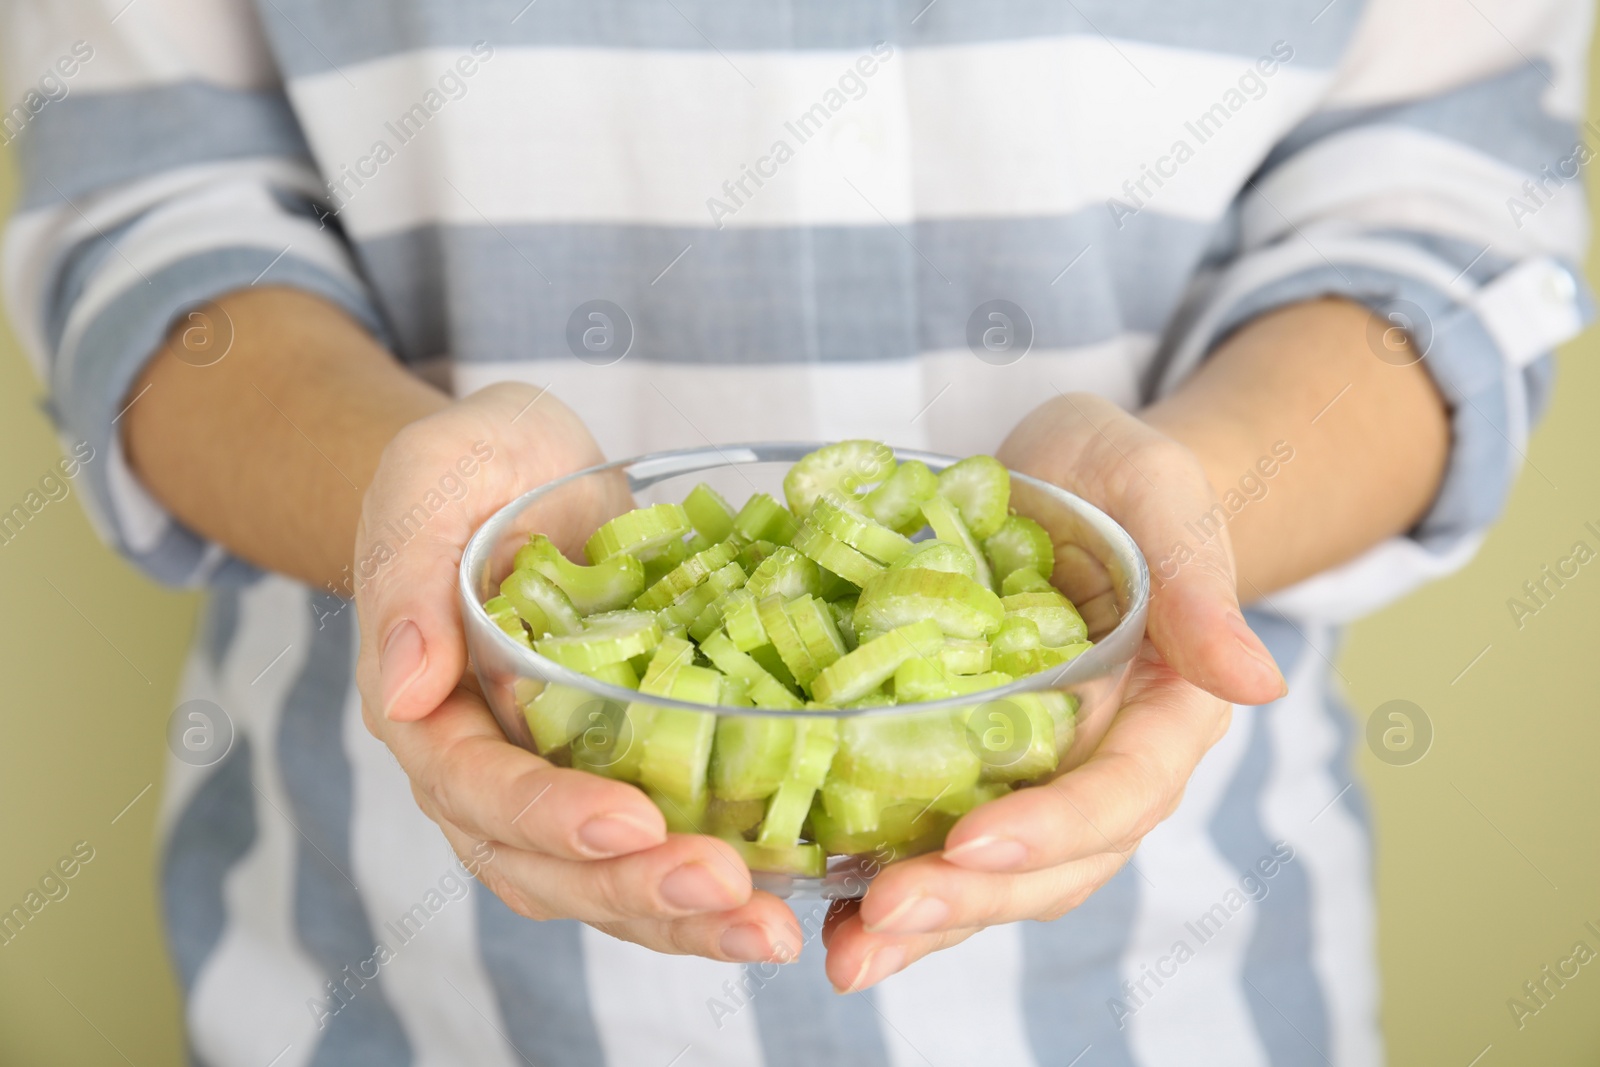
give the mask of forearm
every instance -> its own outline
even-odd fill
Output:
[[[344,569],[350,565],[362,498],[384,447],[401,427],[448,404],[448,397],[404,370],[359,324],[330,302],[297,290],[265,287],[228,294],[214,305],[227,314],[211,328],[232,333],[232,343],[223,359],[205,366],[184,348],[183,331],[191,324],[180,320],[129,393],[135,401],[122,419],[123,444],[132,470],[151,493],[182,522],[252,563],[320,586],[330,582],[343,589]]]
[[[1192,449],[1198,456],[1228,515],[1227,526],[1238,564],[1240,599],[1253,600],[1347,560],[1369,547],[1410,528],[1424,513],[1440,485],[1450,441],[1447,409],[1420,360],[1402,367],[1378,358],[1369,342],[1372,313],[1354,303],[1331,299],[1295,305],[1255,320],[1226,341],[1183,387],[1142,414],[1146,420]],[[1215,516],[1196,515],[1186,527],[1199,540],[1215,529]],[[1159,576],[1182,561],[1167,555],[1149,561]],[[1181,557],[1180,545],[1157,549]]]

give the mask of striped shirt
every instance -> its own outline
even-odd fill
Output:
[[[32,0],[7,9],[3,139],[17,143],[25,190],[4,239],[5,296],[67,447],[91,446],[86,501],[105,538],[156,579],[213,590],[182,694],[219,705],[234,726],[226,755],[204,767],[173,759],[162,805],[164,902],[194,1062],[217,1067],[316,1064],[1223,1064],[1380,1063],[1368,821],[1348,765],[1353,732],[1328,678],[1340,624],[1465,563],[1500,510],[1552,378],[1550,351],[1587,321],[1582,113],[1591,10],[1578,0],[988,0],[809,0],[760,6],[693,0]],[[411,800],[407,779],[360,722],[349,605],[241,562],[171,518],[128,471],[114,428],[135,376],[175,320],[212,297],[257,283],[296,286],[347,307],[411,369],[461,394],[503,378],[546,383],[586,420],[609,455],[736,440],[862,436],[958,454],[991,450],[1031,407],[1062,390],[1092,390],[1133,408],[1176,386],[1230,330],[1273,307],[1328,294],[1361,301],[1415,338],[1451,411],[1452,451],[1439,497],[1416,528],[1250,613],[1291,683],[1291,696],[1266,709],[1238,708],[1231,731],[1203,760],[1180,807],[1112,881],[1062,920],[994,927],[861,995],[833,996],[814,936],[799,962],[780,969],[658,955],[568,921],[522,921],[471,879]]]

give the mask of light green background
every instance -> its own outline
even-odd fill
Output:
[[[1360,720],[1391,698],[1423,707],[1436,731],[1431,752],[1414,766],[1386,766],[1361,747],[1361,767],[1376,819],[1384,1016],[1393,1064],[1455,1065],[1559,1067],[1600,1062],[1600,962],[1592,963],[1518,1030],[1506,1002],[1582,938],[1600,950],[1584,923],[1600,919],[1600,562],[1589,564],[1519,629],[1506,601],[1581,538],[1599,550],[1600,501],[1600,332],[1565,347],[1554,405],[1535,439],[1506,517],[1467,570],[1354,627],[1339,663]],[[166,720],[198,601],[151,585],[101,547],[71,497],[49,505],[0,556],[0,695],[5,723],[0,748],[0,910],[10,909],[77,841],[89,841],[96,856],[0,956],[0,1064],[148,1065],[181,1063],[179,1004],[159,931],[153,834]],[[0,512],[19,501],[57,459],[56,444],[38,407],[41,390],[13,340],[0,338]],[[0,202],[10,203],[14,177],[7,157],[0,178]]]

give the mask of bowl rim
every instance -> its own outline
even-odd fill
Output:
[[[638,690],[605,683],[563,665],[514,640],[490,619],[474,591],[472,575],[516,516],[543,497],[582,478],[619,469],[628,475],[632,492],[670,477],[742,463],[784,462],[792,452],[794,460],[830,442],[745,442],[666,450],[594,465],[536,486],[501,507],[475,531],[465,547],[458,568],[457,590],[464,616],[463,627],[489,632],[490,638],[526,675],[584,690],[595,697],[621,704],[647,703],[654,707],[732,716],[765,717],[903,715],[967,709],[1031,692],[1059,689],[1120,671],[1137,654],[1140,641],[1128,637],[1136,629],[1142,639],[1151,596],[1150,574],[1144,555],[1125,529],[1097,506],[1058,486],[1007,468],[1011,478],[1057,499],[1098,530],[1129,566],[1133,589],[1128,608],[1117,625],[1088,650],[1058,668],[1024,676],[1006,685],[942,700],[855,708],[817,708],[779,709],[703,704],[641,694]],[[961,457],[891,446],[897,462],[922,461],[936,472],[958,461]],[[1113,656],[1111,650],[1125,643],[1132,645],[1128,656]],[[696,459],[717,461],[695,467]]]

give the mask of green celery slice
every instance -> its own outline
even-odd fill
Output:
[[[671,619],[686,626],[693,624],[715,601],[728,592],[742,587],[746,580],[745,572],[737,562],[731,562],[713,571],[700,583],[681,595],[662,611]]]
[[[1053,542],[1048,532],[1037,522],[1020,514],[1007,516],[998,530],[983,540],[983,550],[992,567],[995,578],[1003,583],[1007,576],[1020,569],[1030,568],[1042,578],[1048,579],[1053,572],[1055,560]]]
[[[640,770],[640,784],[684,806],[686,810],[703,803],[706,778],[713,745],[717,717],[711,713],[658,707],[643,742],[644,752]],[[671,680],[670,695],[673,699],[715,705],[721,694],[722,675],[714,670],[688,664],[679,666]]]
[[[593,615],[584,621],[582,630],[575,634],[538,640],[534,646],[541,655],[576,670],[589,673],[600,667],[625,661],[656,648],[664,637],[661,626],[655,614],[639,611],[615,611]]]
[[[753,540],[743,545],[740,550],[739,561],[748,574],[753,574],[762,562],[776,552],[781,546],[770,541],[762,540]]]
[[[685,541],[674,539],[663,546],[640,558],[645,568],[645,585],[647,589],[680,564],[691,554]]]
[[[801,687],[806,689],[819,670],[783,608],[784,602],[779,596],[770,596],[758,602],[758,610],[763,627],[786,668]]]
[[[711,767],[711,787],[716,797],[728,800],[756,800],[770,796],[786,778],[793,752],[795,725],[791,719],[760,716],[722,716],[716,724]]]
[[[635,599],[633,606],[641,610],[660,611],[709,578],[711,574],[733,562],[737,552],[728,542],[722,542],[689,557],[651,585]]]
[[[486,601],[483,606],[485,611],[498,628],[526,647],[532,648],[532,642],[522,620],[508,599],[502,595],[498,595]]]
[[[747,841],[740,837],[724,835],[724,839],[734,846],[750,870],[771,873],[788,874],[801,877],[820,878],[826,874],[826,855],[821,846],[813,843],[796,844],[784,847]]]
[[[816,788],[793,779],[785,779],[769,797],[765,814],[755,842],[764,847],[791,847],[799,842],[804,821],[809,813]]]
[[[943,644],[943,634],[938,623],[930,619],[924,619],[892,630],[873,640],[864,642],[819,673],[812,683],[812,697],[821,703],[839,706],[862,698],[892,677],[899,666],[912,656],[933,656]]]
[[[1008,596],[1026,592],[1046,592],[1055,590],[1050,581],[1028,566],[1010,572],[1002,579],[1000,591],[1002,596]]]
[[[752,800],[729,800],[719,797],[713,792],[709,798],[705,820],[707,832],[730,839],[754,832],[759,825],[765,810],[765,797]],[[712,759],[715,768],[715,752]]]
[[[738,649],[731,639],[723,633],[713,633],[701,644],[700,649],[715,666],[729,676],[743,680],[749,686],[749,695],[758,707],[777,710],[798,709],[801,703],[786,686],[744,652]]]
[[[831,490],[823,493],[816,501],[806,521],[841,543],[857,550],[879,563],[890,564],[912,548],[912,542],[905,536],[854,509],[851,502]]]
[[[977,573],[976,561],[968,551],[958,545],[936,539],[930,539],[918,543],[888,568],[893,571],[898,571],[918,568],[963,574],[967,577],[976,579]]]
[[[840,600],[828,602],[828,607],[847,651],[851,651],[858,647],[859,641],[854,627],[853,614],[859,598],[852,596]]]
[[[791,691],[799,689],[799,685],[771,642],[750,648],[747,653],[755,662]]]
[[[1041,642],[1046,646],[1059,647],[1083,641],[1087,638],[1086,625],[1072,603],[1057,591],[1015,594],[1001,599],[1000,603],[1006,614],[1026,618],[1035,623],[1039,630]]]
[[[973,559],[975,570],[975,580],[991,591],[995,584],[987,561],[979,544],[967,527],[954,504],[943,496],[936,496],[924,502],[922,506],[924,513],[937,538],[963,548]]]
[[[684,500],[682,506],[693,528],[711,545],[727,539],[734,528],[735,512],[724,498],[707,484],[701,483],[693,488]]]
[[[537,534],[515,554],[514,569],[534,569],[555,583],[569,598],[581,615],[586,615],[615,610],[626,606],[644,590],[644,566],[638,559],[625,553],[614,555],[599,564],[587,567],[569,561],[546,535]]]
[[[854,835],[867,833],[877,828],[884,802],[881,796],[875,792],[852,785],[836,777],[829,776],[821,790],[821,799],[825,811],[841,832]]]
[[[582,618],[568,597],[556,584],[539,572],[531,569],[514,570],[501,584],[500,592],[534,632],[535,639],[548,635],[565,636],[581,632]]]
[[[954,816],[960,816],[982,804],[1012,792],[1013,788],[1009,783],[980,781],[980,783],[964,790],[952,791],[930,803],[929,807],[932,811]]]
[[[813,666],[818,670],[826,668],[846,653],[845,645],[826,603],[808,594],[783,604],[783,611],[806,648]]]
[[[806,594],[819,595],[823,592],[821,578],[816,563],[793,548],[786,545],[778,548],[752,571],[745,587],[759,600],[775,595],[787,600]]]
[[[884,566],[852,547],[834,538],[816,526],[808,519],[798,530],[793,540],[793,547],[819,565],[858,587],[863,585],[884,571]]]
[[[978,781],[983,766],[963,727],[948,711],[915,714],[862,716],[845,720],[833,773],[848,783],[894,798],[930,800],[948,791],[967,788]]]
[[[868,630],[885,631],[914,621],[931,620],[948,636],[971,639],[985,637],[999,630],[1005,614],[1000,598],[980,583],[961,574],[915,568],[886,572],[863,589],[853,618],[858,633]]]
[[[672,833],[703,833],[707,831],[707,814],[709,807],[709,794],[703,792],[699,797],[686,802],[665,795],[656,791],[647,789],[647,795],[664,816],[667,830]]]
[[[1008,652],[996,652],[993,658],[995,668],[1017,677],[1040,673],[1064,665],[1091,648],[1091,643],[1084,641],[1056,647],[1038,647]]]
[[[958,695],[958,691],[936,660],[922,657],[912,657],[898,667],[894,676],[894,690],[895,702],[902,704],[937,700]]]
[[[869,486],[876,486],[891,476],[896,467],[892,449],[879,442],[867,440],[848,440],[823,446],[798,460],[786,474],[783,483],[784,493],[791,510],[797,518],[804,519],[823,492],[833,489],[845,497],[861,497]]]
[[[857,834],[846,833],[824,808],[814,808],[809,819],[816,842],[830,854],[854,855],[871,854],[876,862],[885,863],[940,848],[949,829],[955,823],[955,817],[937,810],[923,802],[889,805],[880,812],[878,825],[874,830]]]
[[[1022,693],[983,704],[971,710],[965,718],[965,725],[982,766],[981,779],[987,782],[1014,782],[1032,779],[1056,770],[1059,756],[1055,740],[1056,725],[1044,703],[1033,693]]]
[[[991,645],[983,640],[951,638],[946,640],[944,647],[939,650],[938,657],[940,665],[948,675],[977,675],[990,670],[992,655]]]
[[[798,526],[797,518],[768,494],[758,492],[749,498],[734,519],[734,529],[751,542],[766,541],[778,545],[787,545]]]
[[[963,521],[974,537],[980,541],[996,533],[1006,521],[1010,495],[1010,475],[1006,468],[990,455],[972,455],[961,460],[942,471],[938,477],[938,493],[956,506]]]
[[[737,648],[746,652],[771,643],[759,618],[758,601],[746,588],[729,595],[734,597],[724,611],[723,624],[726,632]]]
[[[899,465],[883,483],[866,495],[862,502],[862,508],[876,523],[910,537],[925,524],[920,504],[936,494],[938,487],[937,477],[921,461],[908,461]]]
[[[609,557],[625,552],[641,559],[683,537],[692,527],[682,505],[674,503],[664,503],[633,510],[611,520],[600,527],[585,544],[585,553],[591,564],[599,564]]]

